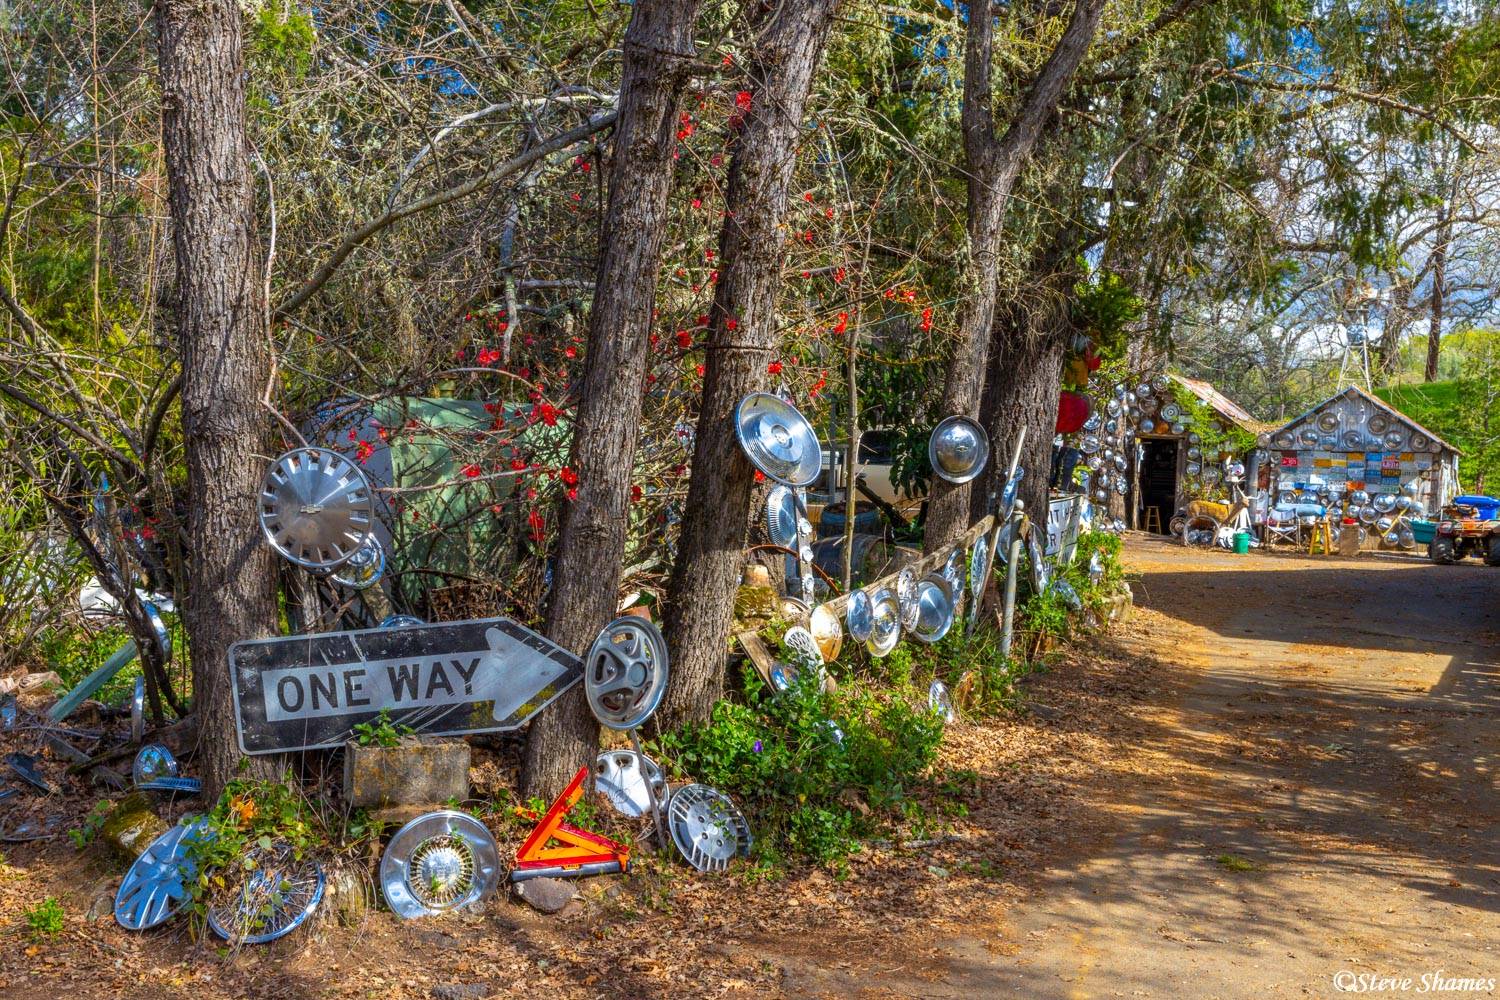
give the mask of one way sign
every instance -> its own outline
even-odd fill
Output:
[[[393,722],[432,736],[516,729],[583,676],[580,658],[512,620],[501,618],[418,626],[297,636],[235,643],[229,653],[240,748],[246,755],[336,746],[355,735],[353,726],[378,719],[384,708]]]

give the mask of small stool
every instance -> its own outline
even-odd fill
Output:
[[[1324,518],[1317,521],[1311,528],[1308,551],[1309,555],[1315,554],[1330,555],[1334,552],[1330,527],[1328,519]]]
[[[1163,533],[1162,531],[1159,514],[1159,508],[1153,505],[1146,508],[1144,522],[1142,530],[1159,534]]]

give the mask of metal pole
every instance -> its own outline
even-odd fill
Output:
[[[858,413],[856,379],[855,329],[851,328],[847,348],[846,370],[848,387],[848,449],[845,459],[845,512],[844,541],[842,557],[842,587],[845,594],[851,592],[853,570],[852,553],[855,530],[856,504],[854,500],[857,451],[858,447]]]
[[[992,490],[989,506],[990,513],[996,515],[997,521],[990,541],[988,564],[992,573],[998,551],[999,537],[1004,524],[1000,519],[1005,516],[997,507],[995,501],[996,495]],[[1018,465],[1027,430],[1026,425],[1022,425],[1020,429],[1014,446],[1005,481],[1001,485],[1001,496],[1015,475]],[[1015,509],[1020,509],[1022,505],[1018,497],[1015,500]]]
[[[1021,551],[1021,532],[1026,520],[1023,501],[1017,498],[1015,502],[1015,508],[1010,521],[1010,535],[1005,588],[1003,598],[1001,641],[1002,656],[1008,660],[1010,656],[1012,645],[1014,612],[1017,586],[1018,563]]]
[[[637,757],[637,763],[645,785],[655,827],[655,838],[657,842],[658,853],[666,854],[669,838],[666,829],[666,818],[662,806],[658,805],[652,781],[646,766],[646,758],[642,751],[636,728],[627,730]]]

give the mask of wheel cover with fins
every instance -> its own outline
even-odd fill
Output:
[[[650,781],[659,808],[670,799],[671,790],[659,766],[649,757],[637,754],[632,750],[612,750],[599,754],[595,761],[594,782],[595,789],[605,795],[613,807],[623,815],[633,818],[647,815],[651,808],[651,800],[645,782]]]
[[[145,930],[162,924],[182,909],[190,899],[188,885],[197,875],[197,865],[186,856],[187,849],[197,840],[211,835],[202,819],[177,826],[158,836],[128,870],[116,894],[114,912],[117,922],[128,930]]]
[[[674,842],[688,862],[700,871],[723,871],[734,857],[747,857],[753,842],[745,816],[727,796],[713,788],[698,784],[691,784],[674,791],[668,807],[668,827]]]
[[[276,458],[264,476],[258,500],[259,522],[270,545],[282,556],[297,565],[318,572],[331,571],[346,562],[372,535],[375,522],[373,492],[361,469],[337,452],[321,448],[297,448]]]

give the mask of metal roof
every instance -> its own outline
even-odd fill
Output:
[[[1220,392],[1210,383],[1196,380],[1175,374],[1169,374],[1171,379],[1185,388],[1220,415],[1232,421],[1247,431],[1256,432],[1263,426],[1246,411]]]
[[[1356,386],[1351,385],[1337,392],[1298,416],[1277,427],[1275,433],[1285,430],[1313,415],[1341,398],[1361,397],[1422,434],[1446,450],[1458,455],[1464,454],[1461,450],[1389,404]]]

